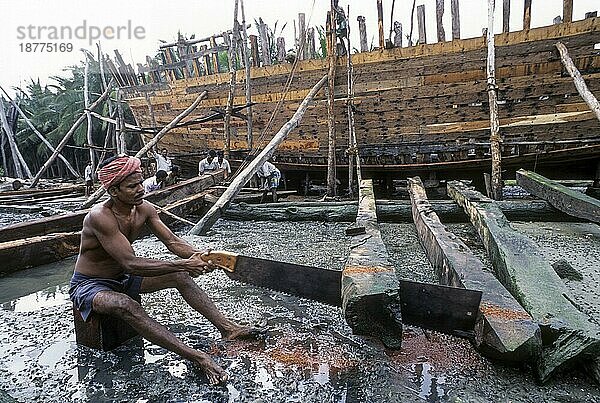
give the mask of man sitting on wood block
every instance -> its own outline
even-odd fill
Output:
[[[260,329],[241,326],[225,317],[192,278],[208,273],[216,268],[211,262],[204,261],[201,256],[207,252],[198,250],[174,234],[160,219],[155,208],[143,199],[144,191],[142,186],[143,178],[139,159],[127,156],[111,157],[102,163],[98,175],[100,181],[110,196],[109,200],[94,206],[84,219],[80,249],[69,291],[72,300],[86,321],[92,312],[120,318],[151,342],[170,350],[191,361],[203,370],[212,385],[226,382],[228,375],[207,354],[187,346],[173,334],[149,316],[135,298],[140,293],[148,293],[167,288],[176,288],[190,306],[203,315],[216,326],[226,340],[257,338],[264,333]],[[167,247],[170,251],[182,259],[168,261],[136,257],[131,245],[145,224]]]

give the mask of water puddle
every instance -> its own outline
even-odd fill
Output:
[[[411,366],[412,371],[414,371],[414,377],[413,381],[419,386],[419,396],[429,402],[441,402],[446,395],[446,392],[444,388],[445,384],[445,379],[444,375],[436,376],[432,374],[433,368],[431,364],[427,363],[416,363]]]

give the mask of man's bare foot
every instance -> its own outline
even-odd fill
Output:
[[[204,373],[207,378],[210,385],[217,385],[226,383],[228,379],[228,374],[218,365],[210,358],[210,356],[204,353],[200,353],[197,359],[193,360],[197,367]]]
[[[222,332],[222,335],[225,340],[259,340],[264,338],[267,334],[267,330],[254,327],[248,327],[237,325],[233,329],[226,331]]]

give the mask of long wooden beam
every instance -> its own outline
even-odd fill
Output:
[[[389,260],[386,248],[381,236],[377,219],[375,199],[371,180],[362,180],[359,185],[359,206],[356,218],[356,225],[365,228],[366,234],[353,237],[349,255],[342,273],[342,307],[346,321],[356,334],[367,335],[380,338],[386,347],[397,349],[401,347],[402,335],[402,324],[401,307],[399,301],[399,283],[393,266]]]
[[[568,363],[585,362],[600,354],[600,327],[596,325],[588,315],[577,309],[569,292],[564,283],[545,259],[541,250],[532,240],[514,230],[495,202],[460,182],[449,182],[448,187],[448,194],[465,210],[483,242],[499,279],[524,308],[538,323],[542,332],[543,351],[537,363],[538,376],[543,381],[547,381],[556,369]]]
[[[446,229],[431,206],[420,178],[409,178],[409,188],[412,205],[412,214],[420,241],[442,284],[483,291],[479,311],[478,324],[475,328],[475,345],[482,354],[505,361],[519,361],[524,362],[536,359],[541,351],[541,337],[539,328],[533,319],[484,265],[458,237]]]
[[[529,192],[538,197],[549,202],[553,206],[564,213],[600,224],[600,200],[594,198],[565,186],[536,173],[522,169],[516,171],[517,184]]]

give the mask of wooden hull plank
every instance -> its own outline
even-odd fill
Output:
[[[539,198],[546,200],[553,206],[564,213],[600,224],[600,200],[596,199],[585,194],[569,188],[534,172],[521,169],[516,172],[516,177],[518,185]]]
[[[514,230],[495,202],[460,182],[455,181],[448,183],[448,194],[465,210],[483,242],[493,264],[498,278],[525,309],[539,324],[542,335],[542,353],[537,363],[538,375],[542,381],[546,381],[556,369],[566,364],[580,361],[587,362],[600,355],[600,327],[587,315],[579,310],[571,301],[568,290],[551,266],[545,259],[539,247],[530,239]]]
[[[401,347],[402,329],[401,306],[399,300],[399,283],[393,265],[390,263],[385,245],[382,239],[377,220],[375,199],[373,191],[372,180],[363,180],[360,184],[358,213],[356,217],[356,226],[365,227],[366,234],[353,237],[349,255],[342,273],[342,307],[346,321],[356,334],[379,337],[386,347],[397,349]]]
[[[530,316],[495,277],[485,269],[483,264],[457,236],[448,231],[432,208],[420,178],[409,178],[409,187],[414,221],[420,241],[431,263],[435,269],[441,284],[473,289],[483,291],[475,333],[475,344],[482,354],[505,361],[529,361],[537,359],[541,349],[541,339],[539,327]]]

